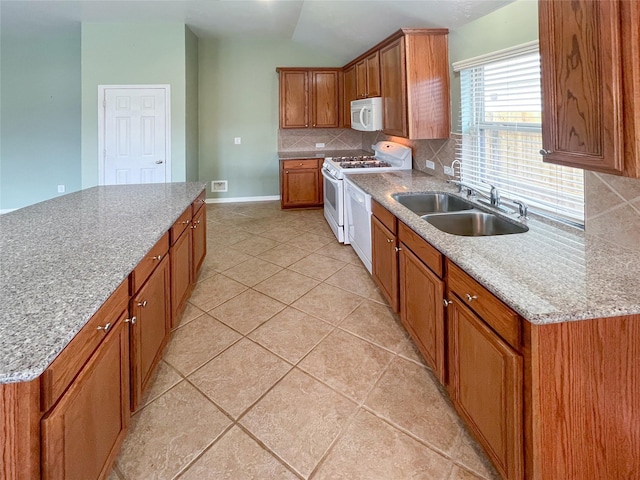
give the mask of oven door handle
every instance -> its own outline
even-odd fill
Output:
[[[323,168],[321,171],[321,172],[323,176],[324,177],[331,182],[337,185],[338,184],[340,180],[335,177],[327,170]]]

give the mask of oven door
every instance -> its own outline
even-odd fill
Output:
[[[343,181],[332,176],[324,167],[321,171],[323,176],[324,204],[324,216],[339,242],[344,242],[344,208]]]

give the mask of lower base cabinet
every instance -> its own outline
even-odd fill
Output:
[[[321,173],[322,159],[316,159],[286,160],[282,160],[280,168],[281,206],[284,209],[289,208],[318,207],[323,205],[323,178]]]
[[[129,328],[125,322],[127,315],[124,311],[107,333],[107,337],[81,371],[78,376],[56,405],[41,421],[42,455],[42,478],[46,480],[80,480],[106,478],[124,439],[130,418],[129,371]]]
[[[494,332],[484,321],[468,308],[454,295],[450,295],[448,308],[449,360],[449,391],[454,405],[476,437],[484,447],[502,477],[506,479],[522,479],[524,474],[523,457],[523,364],[522,357]]]

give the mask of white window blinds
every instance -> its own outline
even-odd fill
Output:
[[[523,200],[529,204],[531,209],[573,223],[584,225],[584,215],[583,170],[543,163],[539,152],[542,147],[541,118],[540,61],[537,42],[513,49],[455,64],[453,69],[460,72],[461,94],[461,120],[462,142],[456,154],[461,163],[460,174],[462,181],[485,191],[489,190],[487,183],[494,184],[505,198]]]

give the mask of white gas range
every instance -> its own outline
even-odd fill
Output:
[[[374,156],[332,157],[326,157],[321,171],[324,178],[324,216],[339,242],[344,243],[349,243],[348,237],[345,233],[346,205],[344,183],[344,173],[380,173],[397,170],[410,170],[412,166],[412,154],[410,148],[394,142],[381,141],[371,146],[374,151]]]

